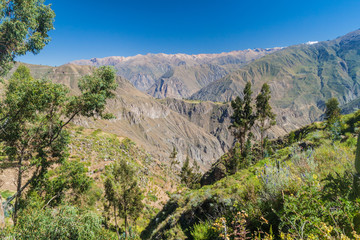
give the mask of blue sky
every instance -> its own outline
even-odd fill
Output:
[[[188,54],[215,53],[252,48],[262,48],[292,45],[309,41],[319,41],[333,39],[339,36],[360,28],[360,0],[354,0],[262,0],[181,0],[101,0],[46,0],[51,3],[56,14],[55,25],[55,30],[50,33],[53,41],[37,55],[28,54],[15,60],[31,63],[57,66],[78,59],[88,59],[94,57],[119,56],[129,56],[150,53],[184,53]]]

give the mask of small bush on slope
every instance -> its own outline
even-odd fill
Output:
[[[24,239],[35,239],[44,240],[51,239],[68,240],[72,239],[85,240],[99,240],[116,239],[114,235],[110,232],[105,230],[102,225],[102,218],[93,212],[80,212],[80,210],[75,207],[67,205],[64,205],[54,209],[48,208],[42,209],[34,208],[30,208],[21,212],[18,223],[15,228],[12,229],[0,236],[4,238],[8,237],[9,239],[13,238],[21,240]]]

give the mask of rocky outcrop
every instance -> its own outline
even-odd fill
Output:
[[[233,146],[234,141],[234,137],[229,129],[230,124],[230,117],[232,114],[232,110],[230,104],[226,103],[221,103],[194,101],[174,99],[165,98],[167,99],[160,100],[160,102],[168,107],[172,110],[180,114],[185,117],[191,122],[202,128],[207,132],[216,137],[220,144],[223,151],[226,152]]]

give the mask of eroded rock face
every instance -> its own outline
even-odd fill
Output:
[[[107,110],[115,115],[116,118],[111,120],[99,120],[95,121],[90,118],[85,118],[75,119],[74,123],[89,128],[99,128],[107,132],[113,133],[121,136],[128,137],[165,163],[169,162],[169,157],[174,145],[178,152],[178,159],[180,162],[180,168],[187,155],[198,162],[202,170],[208,169],[214,161],[224,154],[224,149],[217,137],[209,132],[208,128],[196,123],[195,119],[192,123],[187,115],[183,115],[148,95],[136,89],[125,79],[118,77],[117,82],[119,86],[116,92],[116,98],[108,102]],[[46,77],[52,79],[56,82],[65,84],[71,88],[74,94],[78,94],[77,82],[80,77],[91,72],[92,68],[88,66],[66,65],[55,68],[42,66],[28,65],[33,73],[36,77]]]
[[[197,125],[202,128],[207,132],[216,137],[220,144],[222,150],[226,152],[233,146],[234,142],[234,138],[229,128],[230,124],[230,116],[232,115],[232,111],[231,107],[229,103],[222,103],[204,102],[183,100],[175,99],[171,99],[167,98],[160,101],[162,103],[167,106],[172,110],[184,116],[191,122]]]
[[[177,54],[156,54],[138,55],[130,57],[117,57],[95,58],[88,60],[81,60],[73,61],[72,64],[95,66],[100,66],[109,65],[114,66],[117,70],[118,75],[128,79],[136,88],[157,98],[164,98],[168,97],[177,98],[181,98],[188,97],[208,84],[247,64],[252,61],[280,49],[278,47],[273,49],[252,49],[216,54],[201,54],[197,55]]]

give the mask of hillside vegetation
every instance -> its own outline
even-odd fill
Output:
[[[360,237],[359,220],[360,203],[354,194],[353,183],[354,165],[356,142],[356,133],[360,118],[360,111],[343,117],[337,132],[332,128],[326,127],[326,123],[318,122],[293,132],[286,137],[273,141],[270,145],[271,154],[265,158],[248,167],[243,168],[231,176],[226,170],[232,155],[227,154],[214,165],[213,169],[222,165],[225,172],[225,177],[211,185],[206,185],[199,189],[173,194],[163,209],[152,221],[141,235],[145,239],[281,239],[351,239]]]
[[[102,235],[103,239],[116,239],[115,233],[104,229],[105,213],[103,207],[105,202],[103,182],[106,168],[116,161],[124,160],[135,169],[140,188],[142,192],[144,207],[134,226],[134,232],[141,232],[166,202],[169,198],[168,192],[176,190],[178,180],[169,175],[170,169],[147,153],[128,138],[122,138],[112,134],[104,132],[99,129],[87,129],[83,127],[71,126],[68,130],[70,131],[71,141],[69,147],[69,160],[65,163],[50,170],[43,180],[43,187],[40,191],[32,189],[28,192],[24,203],[26,207],[20,215],[19,223],[15,229],[11,227],[12,223],[11,218],[12,207],[5,209],[6,220],[8,228],[3,230],[1,237],[8,236],[13,236],[17,239],[24,239],[22,235],[26,235],[26,239],[68,239],[67,231],[84,235],[75,239],[99,239]],[[16,177],[8,163],[4,158],[1,165],[4,173],[0,180],[3,182]],[[15,185],[9,185],[6,190],[1,190],[1,194],[4,199],[14,194]],[[55,231],[54,227],[63,224],[63,232],[59,231],[58,235],[52,235],[51,231]],[[90,233],[80,233],[82,228],[87,228],[86,224],[95,224],[88,229]],[[71,230],[70,226],[76,221],[80,221],[77,230]],[[67,224],[60,218],[68,218]],[[109,224],[113,224],[113,217],[111,219]],[[57,193],[54,199],[52,194]],[[96,224],[90,222],[96,220]]]

